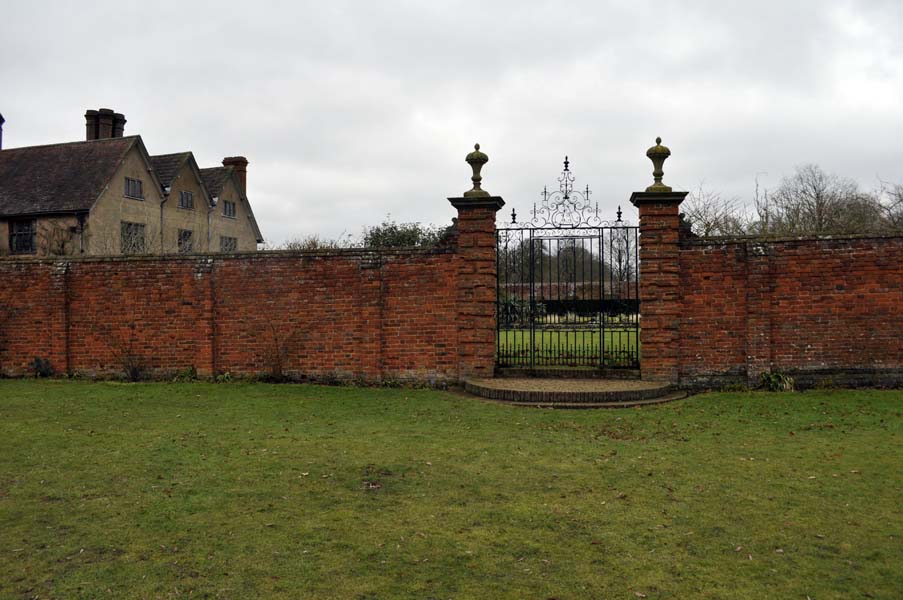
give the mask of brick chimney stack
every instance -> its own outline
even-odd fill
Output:
[[[123,137],[125,124],[127,123],[125,116],[121,113],[113,113],[113,124],[112,137],[120,138]]]
[[[113,130],[114,112],[110,109],[102,108],[98,110],[98,132],[97,139],[105,139],[113,137]]]
[[[3,117],[1,113],[0,116],[0,150],[2,150],[2,132],[3,124],[5,123],[5,119]]]
[[[233,170],[238,178],[242,194],[246,194],[247,169],[248,161],[244,156],[235,156],[233,157],[225,157],[222,162],[224,167],[233,167]]]
[[[88,109],[85,114],[86,128],[86,141],[94,140],[98,138],[98,110]]]
[[[125,116],[121,113],[116,113],[110,109],[102,108],[98,110],[88,109],[85,114],[86,126],[86,141],[92,140],[123,137],[126,120]]]

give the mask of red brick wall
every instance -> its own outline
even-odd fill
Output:
[[[121,372],[124,357],[135,356],[150,374],[161,376],[194,367],[200,375],[229,372],[236,375],[269,374],[275,357],[282,355],[286,375],[319,379],[361,380],[410,379],[429,382],[457,379],[462,374],[491,368],[491,350],[489,366],[472,364],[486,357],[459,350],[459,315],[474,313],[458,295],[460,256],[452,249],[434,251],[286,253],[195,257],[83,259],[56,263],[45,260],[0,260],[0,371],[9,375],[27,375],[34,356],[50,359],[56,371],[111,376]]]
[[[683,384],[712,385],[730,381],[757,384],[763,372],[773,370],[791,373],[804,385],[827,379],[839,384],[903,384],[903,237],[855,237],[851,238],[719,242],[689,239],[682,244],[679,255],[680,288],[679,351],[679,379]]]
[[[679,206],[687,193],[638,192],[632,195],[631,202],[638,207],[640,234],[640,278],[639,282],[641,321],[641,372],[644,379],[673,382],[678,381],[680,341],[678,337],[678,327],[680,316],[679,230]]]
[[[0,373],[16,374],[29,371],[29,365],[36,356],[48,359],[55,365],[64,364],[67,356],[66,339],[66,318],[67,306],[65,289],[69,275],[65,263],[59,265],[49,261],[5,261],[0,261]]]
[[[112,376],[121,372],[124,356],[134,356],[150,373],[160,376],[193,367],[201,374],[266,375],[280,359],[285,375],[311,379],[444,381],[491,373],[494,364],[495,298],[495,249],[491,207],[473,206],[460,211],[456,247],[434,251],[274,253],[222,256],[48,260],[0,259],[0,373],[25,376],[34,357],[48,358],[58,371]],[[804,384],[827,378],[838,384],[903,383],[903,237],[717,241],[676,239],[673,209],[653,202],[641,207],[642,376],[664,378],[691,386],[719,385],[730,382],[756,383],[763,372],[788,371]]]
[[[456,292],[458,310],[455,317],[458,334],[457,354],[459,362],[462,366],[462,376],[492,377],[495,361],[497,272],[495,222],[495,215],[499,206],[474,206],[466,210],[459,209],[458,227],[457,288]]]

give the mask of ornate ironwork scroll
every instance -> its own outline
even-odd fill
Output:
[[[539,204],[534,203],[529,221],[521,223],[516,222],[516,212],[512,210],[512,226],[536,228],[557,229],[591,228],[595,227],[618,226],[624,224],[621,219],[621,210],[619,206],[617,221],[605,221],[600,217],[598,203],[593,203],[590,198],[592,192],[588,185],[582,190],[575,189],[575,177],[569,166],[570,162],[566,155],[563,163],[564,167],[558,179],[559,189],[551,192],[544,186]]]

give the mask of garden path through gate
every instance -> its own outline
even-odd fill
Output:
[[[497,229],[497,366],[531,369],[580,367],[601,369],[620,368],[638,368],[640,358],[639,335],[638,227],[622,222],[620,206],[615,221],[606,222],[599,218],[598,204],[591,205],[589,187],[582,191],[573,190],[574,177],[566,156],[557,192],[543,190],[541,204],[533,207],[531,221],[518,223],[513,209],[511,223]]]

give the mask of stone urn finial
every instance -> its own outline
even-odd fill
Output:
[[[654,179],[654,184],[646,188],[645,192],[672,192],[672,188],[662,183],[663,173],[663,165],[666,159],[670,156],[671,152],[669,148],[661,145],[661,137],[656,137],[656,145],[647,150],[646,155],[653,163],[654,167],[653,175]]]
[[[481,152],[479,143],[474,146],[475,150],[467,155],[465,160],[472,167],[473,171],[472,181],[474,185],[472,189],[464,193],[464,197],[468,198],[473,197],[490,197],[489,192],[481,189],[481,183],[482,179],[480,172],[482,167],[489,159],[485,153]]]

